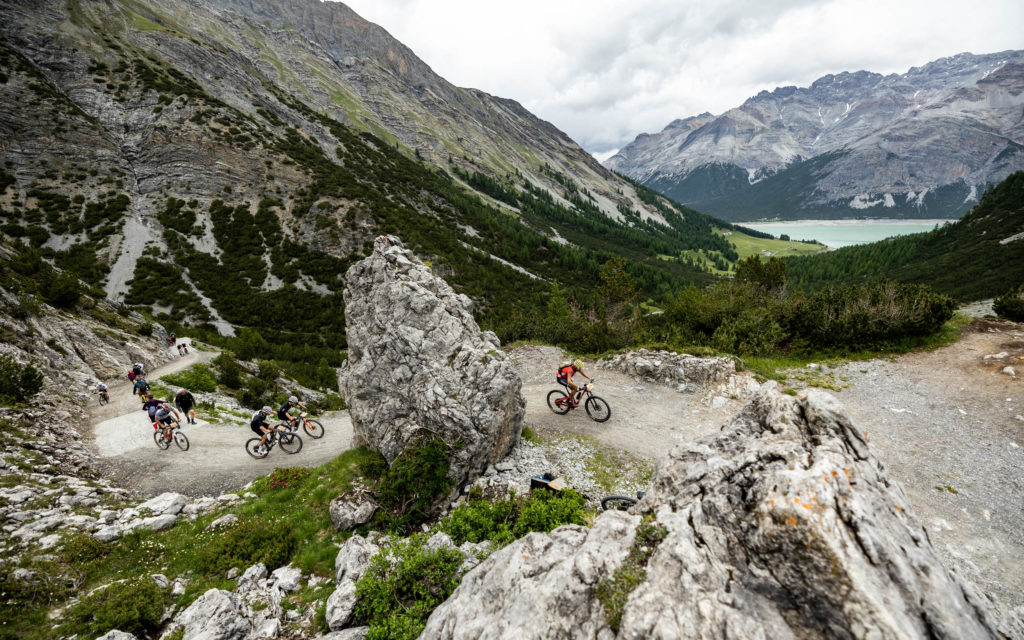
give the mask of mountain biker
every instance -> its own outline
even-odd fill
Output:
[[[138,394],[142,398],[144,403],[147,394],[150,389],[150,385],[146,380],[142,378],[138,378],[135,383],[133,389],[133,394]]]
[[[93,390],[93,393],[97,393],[101,395],[105,400],[109,402],[108,386],[101,382],[97,382]]]
[[[167,403],[163,401],[159,401],[154,415],[155,421],[163,426],[163,433],[165,438],[169,437],[169,431],[172,420],[172,413],[174,422],[180,422],[180,417],[177,411]]]
[[[289,397],[287,401],[280,407],[277,413],[277,419],[284,421],[288,421],[291,425],[296,426],[297,424],[297,418],[292,416],[289,411],[294,404],[306,410],[306,406],[299,402],[295,395]]]
[[[250,427],[252,431],[261,436],[260,442],[258,446],[258,450],[261,454],[266,452],[266,441],[270,433],[275,428],[267,422],[267,417],[274,412],[269,406],[264,406],[262,409],[253,414],[250,423]]]
[[[186,416],[188,424],[196,424],[195,419],[195,413],[194,409],[195,401],[191,393],[187,389],[181,388],[174,398],[174,403]]]
[[[157,400],[151,392],[143,397],[146,399],[142,406],[147,413],[151,422],[154,423],[154,429],[156,421],[155,415],[162,402],[161,400]]]
[[[580,387],[573,382],[573,375],[577,372],[589,380],[593,379],[583,371],[583,362],[579,359],[574,359],[570,362],[562,363],[556,375],[556,382],[569,388],[570,394],[573,398],[574,402],[578,400],[577,394]]]
[[[136,378],[140,378],[145,376],[145,366],[142,362],[138,362],[133,365],[132,369],[135,374]]]

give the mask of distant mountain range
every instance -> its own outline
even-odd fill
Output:
[[[603,164],[696,209],[727,220],[835,218],[954,218],[969,210],[985,189],[1024,167],[1024,50],[983,55],[959,54],[888,76],[862,71],[824,76],[805,89],[791,86],[757,94],[742,105],[717,116],[707,113],[674,121],[658,134],[642,134]]]

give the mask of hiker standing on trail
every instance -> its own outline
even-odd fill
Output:
[[[186,389],[182,387],[176,395],[174,400],[175,406],[183,412],[189,424],[196,424],[194,407],[195,401],[191,393]]]

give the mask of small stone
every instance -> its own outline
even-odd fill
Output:
[[[284,566],[277,569],[271,574],[277,587],[286,592],[296,591],[301,585],[302,571],[297,568],[289,566]]]
[[[1011,366],[1007,366],[1002,369],[1002,373],[1011,377],[1015,377],[1016,375],[1015,369]]]
[[[494,467],[496,471],[501,472],[506,472],[514,470],[515,466],[513,463],[503,461],[495,464]]]
[[[163,574],[153,574],[150,576],[154,583],[161,588],[167,588],[170,583],[169,579]]]
[[[40,539],[39,542],[40,548],[45,549],[49,549],[53,547],[59,543],[61,539],[60,535],[55,534],[51,534]]]
[[[237,578],[240,573],[238,567],[233,567],[227,572],[226,579],[233,579]]]
[[[231,526],[238,522],[239,518],[236,514],[227,514],[216,519],[205,528],[209,530],[217,529]]]
[[[122,534],[120,530],[116,527],[108,525],[103,527],[94,533],[93,532],[93,537],[103,542],[110,542],[121,537]]]

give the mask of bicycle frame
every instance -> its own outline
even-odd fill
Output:
[[[580,394],[578,399],[573,399],[573,394],[566,386],[566,395],[561,399],[557,401],[560,405],[568,402],[571,408],[576,408],[583,402],[585,396],[591,393],[593,386],[592,382],[579,387],[578,391]]]

